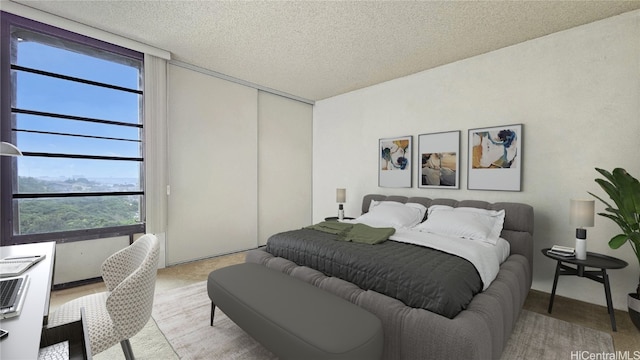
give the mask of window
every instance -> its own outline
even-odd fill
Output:
[[[0,76],[2,93],[0,111],[1,138],[18,146],[25,156],[18,157],[1,157],[1,183],[2,245],[39,241],[55,240],[59,242],[144,233],[143,87],[143,54],[13,15],[2,12],[2,27]]]

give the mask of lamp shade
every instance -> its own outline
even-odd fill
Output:
[[[22,156],[22,153],[17,147],[10,143],[6,142],[0,142],[0,155],[9,156]]]
[[[342,188],[338,188],[336,191],[336,202],[338,203],[342,203],[346,202],[346,189]]]
[[[570,221],[571,225],[578,227],[594,227],[594,216],[595,200],[582,200],[570,199]]]

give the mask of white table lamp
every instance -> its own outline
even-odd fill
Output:
[[[339,221],[344,219],[344,212],[343,205],[346,201],[346,189],[342,188],[338,188],[337,190],[336,188],[336,202],[339,203],[338,217]]]
[[[570,224],[576,226],[576,240],[575,245],[576,259],[581,260],[586,260],[586,253],[587,243],[586,245],[587,233],[585,227],[594,227],[594,216],[595,200],[582,200],[570,199]]]

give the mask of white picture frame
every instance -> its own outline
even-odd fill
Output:
[[[379,161],[378,170],[378,183],[379,187],[399,188],[408,188],[412,187],[412,169],[413,165],[412,158],[412,136],[400,136],[402,137],[387,138],[379,139],[378,154]]]
[[[418,136],[419,143],[418,148],[417,168],[418,172],[417,179],[419,188],[459,189],[460,185],[460,139],[461,131],[454,131],[424,134]]]
[[[523,139],[523,124],[515,124],[473,129],[468,130],[468,168],[467,189],[475,190],[521,191],[521,179],[523,164],[523,153],[522,149]]]

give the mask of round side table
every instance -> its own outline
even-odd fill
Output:
[[[338,219],[337,215],[332,217],[325,217],[324,221],[337,221]],[[343,217],[344,220],[352,220],[355,218],[351,217]]]
[[[544,255],[552,259],[557,261],[555,276],[548,309],[548,313],[551,313],[559,276],[564,275],[571,275],[588,278],[603,284],[606,298],[608,312],[610,316],[611,323],[613,331],[617,331],[616,327],[614,311],[611,298],[611,293],[609,279],[606,270],[611,269],[620,269],[629,265],[626,261],[613,257],[601,254],[591,252],[587,252],[587,258],[584,260],[579,260],[574,257],[566,257],[550,253],[548,253],[549,247],[541,250]],[[585,267],[601,269],[599,270],[585,270]]]

